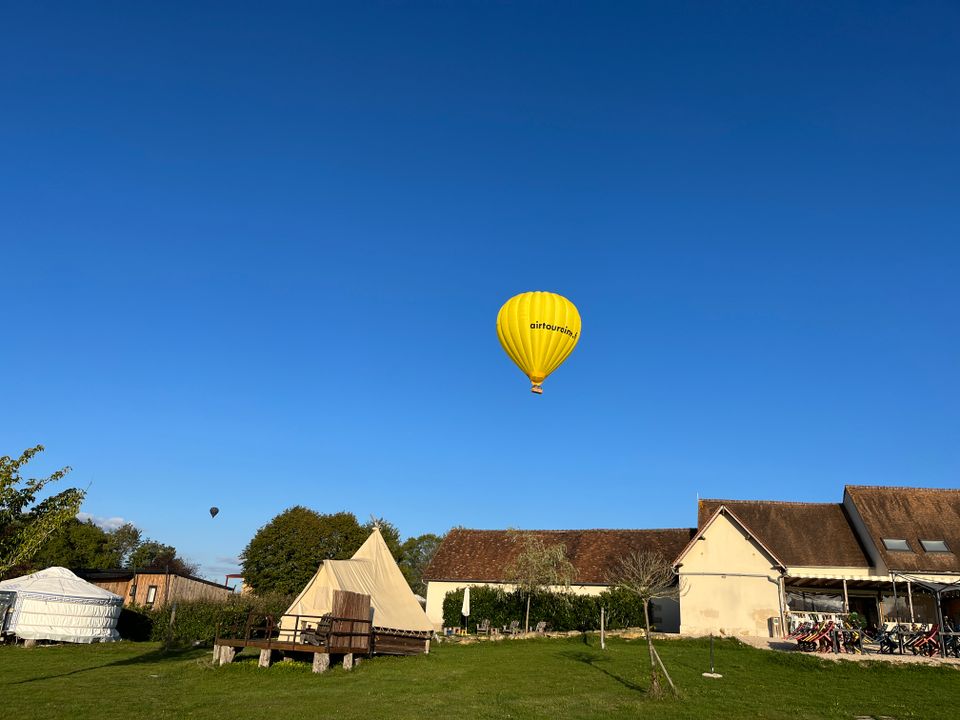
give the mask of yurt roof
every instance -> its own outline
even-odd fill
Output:
[[[83,580],[64,567],[51,567],[41,571],[0,582],[0,590],[14,591],[23,596],[43,597],[74,600],[80,602],[96,602],[106,604],[121,604],[123,599],[117,595]]]

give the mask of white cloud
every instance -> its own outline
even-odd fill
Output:
[[[96,516],[90,513],[80,511],[77,515],[77,519],[82,522],[92,521],[97,526],[107,532],[113,531],[130,521],[120,517],[106,517]]]

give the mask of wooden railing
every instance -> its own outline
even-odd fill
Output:
[[[250,612],[241,630],[236,626],[226,630],[218,625],[215,642],[240,640],[247,644],[255,644],[259,647],[269,648],[275,645],[300,645],[316,647],[323,646],[334,650],[367,652],[371,646],[372,621],[326,614],[321,616],[292,614],[282,615],[279,622],[272,616]]]

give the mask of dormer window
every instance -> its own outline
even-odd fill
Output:
[[[883,543],[886,549],[892,551],[903,551],[910,552],[911,550],[906,540],[904,539],[894,539],[884,538]]]
[[[919,540],[924,550],[929,553],[942,553],[951,552],[943,540]]]

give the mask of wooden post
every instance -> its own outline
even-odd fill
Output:
[[[895,620],[898,624],[900,621],[900,617],[898,605],[898,600],[896,584],[895,579],[891,578],[893,589],[893,596],[894,600],[893,607]]]
[[[778,579],[778,599],[780,619],[780,636],[784,637],[790,633],[787,627],[787,604],[785,592],[785,581],[782,571]]]
[[[650,647],[657,662],[668,682],[674,694],[678,696],[678,692],[663,663],[655,647],[651,643]]]
[[[909,580],[907,583],[910,617],[911,624],[915,623],[914,609],[912,599],[912,584]]]
[[[847,585],[847,581],[844,577],[843,581],[844,601],[844,612],[849,613],[850,611],[849,606],[848,589]]]
[[[237,650],[236,648],[229,646],[221,646],[220,659],[220,665],[228,664],[232,663],[236,654]]]
[[[265,648],[261,649],[258,663],[258,667],[263,668],[269,668],[272,662],[272,650]]]
[[[165,646],[167,649],[172,645],[176,615],[178,603],[175,601],[172,606],[168,627],[166,635]]]
[[[604,650],[605,648],[605,609],[601,606],[600,625],[600,639],[601,649]]]
[[[346,653],[343,658],[343,666],[344,670],[352,670],[354,663],[354,653]]]
[[[215,667],[219,665],[220,660],[220,656],[221,646],[215,644],[213,648],[213,664]]]
[[[312,666],[312,673],[322,673],[328,671],[330,664],[330,657],[329,653],[315,653]]]

